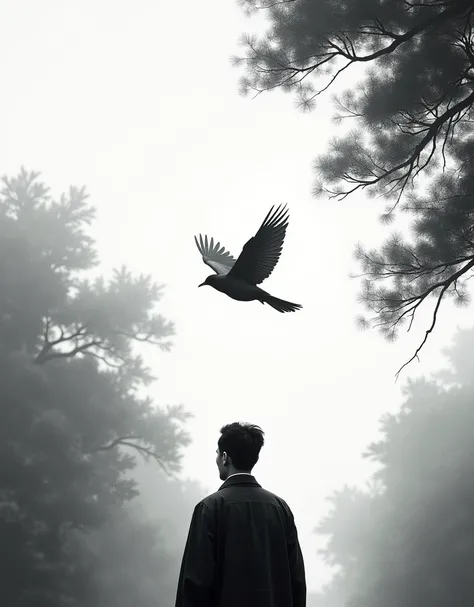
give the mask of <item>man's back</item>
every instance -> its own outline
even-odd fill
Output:
[[[304,566],[292,513],[285,501],[260,486],[251,474],[236,474],[229,477],[217,492],[205,498],[195,508],[181,568],[176,606],[184,607],[304,607],[306,603],[306,590]]]

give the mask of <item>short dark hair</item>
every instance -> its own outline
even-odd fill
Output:
[[[220,453],[226,452],[231,459],[233,465],[237,470],[250,471],[258,461],[260,451],[264,443],[264,433],[259,426],[247,423],[235,422],[224,426],[220,429],[221,435],[218,441],[218,446]]]

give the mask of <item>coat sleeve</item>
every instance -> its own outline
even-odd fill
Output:
[[[306,597],[307,591],[306,587],[305,572],[303,557],[298,538],[298,536],[293,514],[290,509],[289,514],[289,529],[287,542],[288,554],[290,569],[293,600],[293,607],[306,607]]]
[[[179,577],[175,607],[210,607],[214,589],[215,572],[216,562],[215,549],[216,533],[213,512],[202,502],[195,507],[192,518],[183,556]]]

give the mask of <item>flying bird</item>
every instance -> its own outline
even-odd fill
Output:
[[[209,275],[199,287],[208,285],[234,299],[240,301],[251,301],[256,300],[269,305],[280,312],[293,312],[301,308],[301,305],[289,302],[273,296],[257,286],[270,276],[280,257],[288,224],[289,214],[286,205],[281,205],[274,211],[273,205],[256,234],[245,244],[240,255],[236,260],[218,241],[215,245],[213,238],[203,237],[200,233],[199,240],[194,236],[196,244],[202,256],[203,262],[214,270],[215,274]]]

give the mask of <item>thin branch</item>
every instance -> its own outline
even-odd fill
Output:
[[[468,271],[474,267],[474,258],[471,258],[471,260],[456,272],[452,275],[441,282],[435,284],[426,289],[424,293],[414,298],[415,303],[401,314],[399,318],[395,323],[396,324],[408,313],[412,313],[412,318],[417,309],[421,304],[431,293],[437,289],[441,289],[433,314],[431,326],[426,331],[423,340],[417,348],[413,356],[405,363],[400,367],[395,376],[397,381],[402,370],[414,360],[419,358],[419,353],[427,341],[429,336],[435,327],[438,311],[442,300],[449,287],[457,283],[460,277],[464,275]]]
[[[152,458],[156,461],[164,472],[166,474],[170,477],[176,478],[174,474],[168,469],[163,460],[155,451],[149,448],[131,441],[144,441],[141,437],[134,435],[127,435],[118,437],[106,445],[94,449],[91,453],[111,450],[119,446],[123,446],[130,447],[138,451],[145,459]]]
[[[49,360],[57,359],[62,358],[71,358],[80,353],[84,353],[91,348],[97,346],[101,346],[101,340],[92,340],[74,348],[72,350],[64,352],[62,351],[52,351],[51,349],[43,350],[39,353],[35,359],[35,364],[43,364]]]
[[[344,37],[339,36],[335,36],[335,40],[338,40],[339,44],[334,41],[328,40],[327,47],[333,50],[327,54],[316,55],[320,59],[309,66],[304,67],[284,66],[277,68],[264,68],[261,66],[254,66],[255,70],[260,73],[272,73],[286,71],[291,71],[290,79],[303,71],[313,71],[329,60],[333,59],[337,56],[343,57],[353,63],[363,63],[370,62],[383,56],[392,53],[400,46],[404,43],[410,40],[423,31],[449,18],[464,12],[470,7],[470,2],[464,3],[456,3],[442,11],[423,20],[412,28],[402,34],[398,34],[385,30],[386,35],[392,39],[391,44],[372,53],[365,55],[358,55],[355,50],[351,40],[345,33]],[[369,25],[365,33],[369,36],[374,34],[370,28],[375,26]],[[258,56],[258,50],[250,43],[249,48]],[[268,90],[273,87],[269,87],[261,90]],[[379,21],[375,20],[376,25],[378,26]],[[276,86],[281,86],[281,82]],[[272,60],[276,59],[272,56]]]
[[[433,330],[435,326],[437,320],[437,316],[441,303],[442,299],[450,285],[450,283],[443,286],[439,295],[433,312],[432,321],[430,327],[426,330],[425,335],[422,341],[411,358],[400,367],[395,376],[397,382],[402,370],[411,363],[415,359],[419,360],[419,354],[421,350],[427,341],[430,334]]]
[[[397,203],[398,204],[407,182],[413,171],[415,171],[415,176],[428,165],[432,158],[435,150],[436,142],[436,138],[445,122],[451,119],[464,110],[470,107],[474,102],[474,91],[454,106],[447,110],[435,120],[431,124],[427,132],[414,148],[411,155],[403,161],[394,166],[389,169],[385,169],[383,173],[373,179],[362,179],[356,178],[346,173],[341,178],[348,183],[355,183],[354,187],[344,192],[332,192],[328,190],[332,198],[336,197],[342,200],[360,188],[364,188],[376,184],[402,170],[406,169],[403,174],[390,180],[389,183],[394,184],[393,188],[400,188]],[[430,142],[433,146],[427,160],[420,165],[420,156]]]

